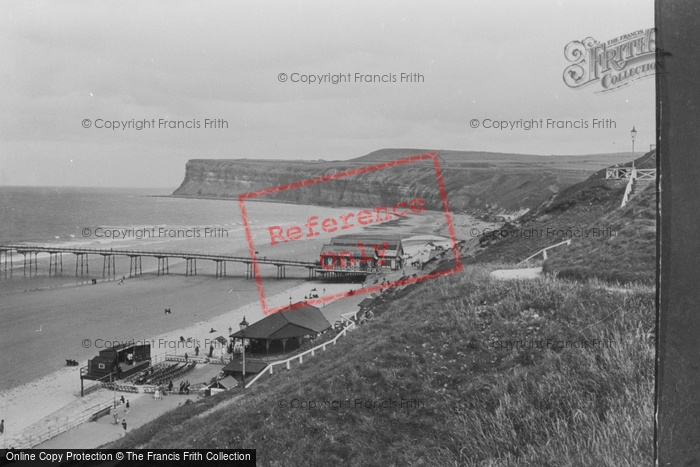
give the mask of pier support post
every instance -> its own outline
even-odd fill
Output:
[[[78,269],[80,269],[80,275],[83,275],[84,272],[89,274],[88,263],[88,253],[74,253],[76,256],[75,273],[77,277],[78,273]]]
[[[249,279],[254,277],[253,263],[246,263],[246,279]]]
[[[163,275],[169,274],[169,266],[168,257],[157,257],[158,261],[158,276]]]
[[[3,268],[5,275],[6,277],[7,275],[8,268],[11,276],[12,274],[13,261],[12,254],[12,250],[0,250],[0,263],[2,260],[3,255],[4,257],[4,261]],[[9,263],[9,268],[8,266],[8,261]]]
[[[226,275],[226,261],[216,260],[215,259],[216,267],[216,278],[225,277]]]
[[[142,273],[142,263],[141,256],[139,256],[129,255],[130,261],[130,267],[129,276],[131,277]]]
[[[49,275],[51,275],[52,268],[55,275],[62,271],[62,252],[54,251],[49,251]]]
[[[186,260],[186,276],[192,275],[196,275],[197,274],[196,267],[196,258],[185,258]]]
[[[280,279],[285,278],[286,274],[285,267],[285,265],[276,265],[277,267],[277,279]]]
[[[103,273],[102,275],[103,279],[106,275],[108,277],[113,275],[116,276],[115,265],[116,259],[114,254],[101,254],[103,257]]]
[[[23,270],[25,277],[27,274],[27,264],[29,267],[29,275],[31,278],[33,268],[36,275],[38,269],[37,258],[37,251],[27,250],[21,250],[23,251],[18,250],[18,253],[21,253],[23,256]],[[32,254],[34,254],[34,257],[32,261]]]

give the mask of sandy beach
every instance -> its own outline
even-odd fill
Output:
[[[65,367],[65,359],[75,359],[83,366],[103,348],[119,342],[142,341],[151,343],[152,355],[186,352],[178,344],[181,336],[194,338],[203,343],[218,336],[227,337],[229,327],[236,331],[244,315],[250,323],[263,318],[255,281],[245,279],[245,265],[230,263],[227,269],[228,277],[216,279],[214,262],[198,262],[198,275],[185,277],[183,264],[170,260],[170,275],[158,277],[155,273],[155,259],[151,265],[144,259],[143,274],[126,280],[122,286],[113,280],[99,281],[94,285],[74,277],[72,258],[61,276],[49,278],[40,258],[38,277],[23,279],[16,272],[12,280],[2,282],[2,303],[0,307],[4,320],[0,338],[0,365],[4,374],[0,408],[6,429],[2,444],[32,424],[79,398],[80,386],[79,367]],[[276,280],[274,266],[260,266],[268,307],[283,306],[304,299],[315,286],[319,292],[326,288],[326,296],[360,288],[358,284],[322,284],[320,279],[310,282],[305,268],[287,268],[286,280]],[[426,215],[402,218],[400,223],[389,223],[364,230],[372,234],[380,233],[429,236],[445,232],[444,213],[422,213]],[[233,254],[247,254],[237,238],[209,243],[201,240],[151,242],[148,247],[166,250],[223,251]],[[322,240],[256,247],[259,255],[310,260],[319,254]],[[327,304],[329,321],[333,324],[342,310],[357,310],[354,303],[340,307]],[[124,258],[117,268],[117,277],[122,276],[129,263]],[[101,272],[101,258],[93,258],[90,268]],[[164,308],[171,308],[172,314],[164,315]],[[351,301],[360,301],[363,297],[354,296]]]

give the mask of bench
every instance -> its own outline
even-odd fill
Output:
[[[89,421],[96,421],[100,418],[104,416],[109,414],[111,411],[112,406],[109,406],[96,412],[90,417]]]

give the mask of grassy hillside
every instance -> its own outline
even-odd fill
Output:
[[[612,229],[618,235],[601,238],[590,237],[578,239],[569,247],[563,248],[544,263],[543,268],[546,273],[556,273],[561,277],[580,279],[590,277],[597,277],[607,281],[620,283],[637,282],[652,284],[655,280],[656,246],[656,195],[654,186],[649,186],[626,206],[603,217],[598,223]]]
[[[516,283],[492,281],[483,265],[456,274],[415,285],[381,306],[375,319],[292,371],[265,377],[237,402],[202,417],[195,417],[219,400],[237,396],[232,393],[177,409],[133,432],[109,447],[188,448],[256,447],[260,466],[314,466],[347,465],[365,466],[566,465],[647,465],[651,463],[653,430],[654,344],[649,334],[654,325],[654,297],[651,291],[636,290],[626,294],[612,293],[592,283],[567,282],[548,279]],[[347,407],[314,409],[288,408],[292,401],[349,401]],[[381,407],[383,401],[409,400],[409,407]],[[507,342],[526,341],[519,349],[506,348]],[[587,341],[590,348],[575,348]]]
[[[517,225],[507,226],[508,235],[482,239],[487,248],[473,257],[466,260],[467,263],[486,263],[494,261],[520,261],[546,247],[570,238],[573,244],[550,251],[550,257],[543,265],[545,271],[569,278],[597,278],[612,282],[640,282],[652,285],[655,279],[656,245],[656,202],[655,187],[651,186],[634,197],[624,208],[620,207],[625,188],[625,182],[612,183],[605,180],[605,168],[584,181],[566,188],[523,217]],[[636,160],[637,168],[655,168],[655,153],[650,153]],[[525,237],[526,232],[530,234],[530,238]]]

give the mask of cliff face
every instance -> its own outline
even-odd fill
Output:
[[[482,208],[487,204],[508,210],[532,208],[564,187],[582,180],[601,167],[593,166],[588,170],[542,167],[542,160],[524,161],[503,158],[490,160],[482,154],[480,158],[458,157],[451,153],[441,161],[442,173],[450,210],[457,212]],[[282,191],[259,198],[263,200],[330,206],[375,207],[418,197],[424,199],[429,210],[443,210],[442,202],[432,162],[426,161],[381,169],[340,179]],[[273,161],[240,159],[236,160],[191,160],[187,163],[185,178],[182,184],[172,195],[179,196],[234,198],[243,193],[285,185],[368,165],[394,155],[381,152],[381,156],[373,159],[366,156],[352,161]],[[421,150],[402,150],[396,157],[404,157],[409,154],[420,154]],[[547,163],[551,164],[552,158],[547,157]]]

